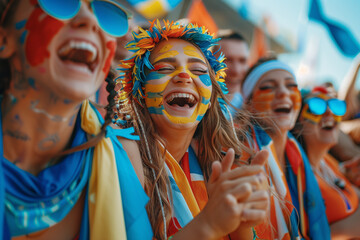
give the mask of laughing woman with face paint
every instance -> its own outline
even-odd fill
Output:
[[[302,108],[297,124],[293,131],[295,135],[304,148],[320,188],[323,199],[324,198],[326,209],[326,213],[331,229],[331,233],[332,239],[352,239],[360,236],[360,230],[357,226],[360,221],[359,194],[359,189],[353,186],[340,171],[336,160],[331,157],[328,153],[329,149],[337,142],[339,131],[339,124],[343,115],[346,113],[346,103],[329,92],[323,87],[316,87],[311,92],[304,96]],[[359,176],[360,172],[356,168],[349,171],[354,171]]]
[[[136,136],[131,135],[133,129],[114,130],[109,127],[113,110],[111,104],[107,108],[107,115],[104,122],[97,111],[86,99],[93,95],[107,76],[115,50],[115,37],[123,35],[127,32],[128,25],[127,21],[128,15],[119,5],[112,1],[104,1],[0,0],[0,35],[1,83],[0,94],[1,98],[0,125],[0,239],[6,239],[152,239],[152,231],[145,207],[148,199],[122,146],[116,138],[120,137],[137,140]],[[126,146],[131,144],[131,140],[122,140]],[[114,84],[109,77],[109,85]]]
[[[140,136],[139,147],[143,162],[145,177],[145,188],[150,197],[150,202],[147,208],[156,239],[228,239],[230,233],[231,239],[253,239],[253,234],[251,227],[264,220],[268,203],[265,177],[261,167],[268,154],[264,151],[255,156],[254,166],[244,166],[231,170],[235,154],[239,154],[243,149],[230,124],[221,112],[225,87],[223,81],[225,66],[222,57],[218,60],[209,49],[219,40],[213,38],[205,29],[191,24],[185,25],[164,22],[164,26],[155,20],[147,31],[141,29],[139,34],[134,34],[134,39],[126,47],[135,54],[121,63],[120,67],[124,74],[117,82],[122,86],[117,99],[120,110],[113,121],[122,124],[124,115],[131,118],[137,132]],[[132,105],[128,112],[122,110],[121,105]],[[227,150],[226,157],[222,155]]]
[[[289,132],[293,127],[300,110],[301,96],[297,86],[295,75],[289,66],[273,58],[268,59],[262,59],[250,69],[245,78],[242,88],[247,109],[253,114],[254,118],[253,126],[248,127],[252,129],[253,147],[258,150],[267,149],[270,153],[268,161],[270,186],[272,191],[270,210],[270,225],[266,223],[255,228],[257,235],[262,239],[331,239],[322,198],[319,194],[319,188],[305,154],[294,138]]]

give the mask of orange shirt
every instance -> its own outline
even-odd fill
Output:
[[[325,202],[326,210],[327,217],[330,224],[334,222],[345,218],[353,213],[358,208],[359,200],[357,194],[353,188],[351,184],[342,174],[338,169],[338,165],[335,159],[328,154],[324,158],[325,162],[330,169],[335,173],[336,177],[344,181],[345,183],[345,187],[346,188],[342,189],[334,184],[329,183],[322,178],[316,171],[314,171],[321,191],[322,196]]]

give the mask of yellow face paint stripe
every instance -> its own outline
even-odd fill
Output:
[[[172,51],[169,51],[157,57],[154,61],[155,63],[165,58],[170,58],[174,57],[179,54],[179,52],[175,50],[170,50]]]
[[[185,54],[189,56],[198,58],[205,62],[203,57],[199,54],[197,49],[195,47],[191,46],[187,46],[183,48]]]
[[[159,53],[164,53],[170,50],[173,46],[170,44],[168,44],[164,46],[159,50],[158,54]]]
[[[197,117],[205,114],[208,108],[208,104],[204,105],[205,104],[200,103],[197,110],[194,110],[193,114],[189,117],[178,117],[169,115],[166,111],[163,111],[164,113],[168,118],[171,122],[178,124],[184,124],[196,121]]]
[[[167,82],[160,84],[153,84],[149,83],[152,81],[148,81],[150,82],[145,85],[146,92],[163,92],[166,87],[168,83],[169,82]]]

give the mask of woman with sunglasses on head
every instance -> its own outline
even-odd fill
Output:
[[[225,90],[223,57],[217,59],[209,49],[219,40],[212,37],[204,27],[199,27],[185,23],[171,23],[164,21],[164,26],[155,20],[147,31],[141,29],[139,34],[134,33],[134,39],[126,46],[134,53],[132,57],[121,62],[120,67],[124,74],[117,80],[122,87],[117,99],[120,110],[113,121],[123,123],[123,115],[130,117],[140,138],[139,147],[142,158],[145,176],[144,182],[146,190],[150,197],[150,202],[147,208],[156,239],[230,239],[253,239],[252,226],[264,220],[268,203],[268,196],[266,183],[261,166],[266,159],[267,153],[263,151],[254,157],[253,165],[231,169],[234,161],[234,153],[239,154],[244,150],[230,124],[225,118],[221,110]],[[131,106],[128,112],[123,111],[122,105]]]
[[[346,103],[329,92],[323,87],[319,86],[314,88],[311,92],[304,96],[303,101],[302,109],[295,128],[293,131],[295,136],[299,139],[308,157],[312,169],[316,176],[326,208],[326,213],[331,229],[331,233],[332,239],[352,239],[355,237],[360,237],[360,229],[356,227],[360,220],[359,196],[359,189],[353,186],[340,171],[337,161],[328,154],[329,149],[337,142],[339,131],[339,124],[346,111]]]
[[[296,78],[292,70],[289,66],[275,58],[265,58],[259,60],[248,72],[243,82],[242,89],[246,108],[253,116],[253,123],[249,127],[252,133],[253,146],[256,150],[267,149],[270,153],[268,161],[268,167],[269,181],[272,193],[270,201],[270,223],[265,223],[255,228],[257,235],[262,239],[330,239],[330,235],[324,207],[317,184],[305,155],[289,131],[293,128],[300,109],[301,96],[297,86]]]
[[[127,14],[119,5],[112,1],[101,1],[1,0],[0,5],[1,20],[0,25],[1,93],[0,130],[0,239],[127,239],[151,239],[152,231],[145,207],[148,199],[126,153],[116,137],[123,137],[124,147],[132,144],[131,139],[137,139],[132,133],[133,129],[113,130],[110,126],[114,101],[110,101],[104,123],[97,110],[86,100],[94,94],[109,73],[110,66],[115,50],[115,38],[127,32]],[[118,27],[113,29],[106,21],[110,21]],[[110,77],[107,80],[110,86],[114,84]],[[111,99],[115,92],[110,92]]]

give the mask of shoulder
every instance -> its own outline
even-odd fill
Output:
[[[139,146],[138,148],[138,144],[136,141],[127,139],[122,137],[118,137],[119,142],[121,143],[128,156],[139,179],[143,187],[144,185],[144,174],[141,156]]]

